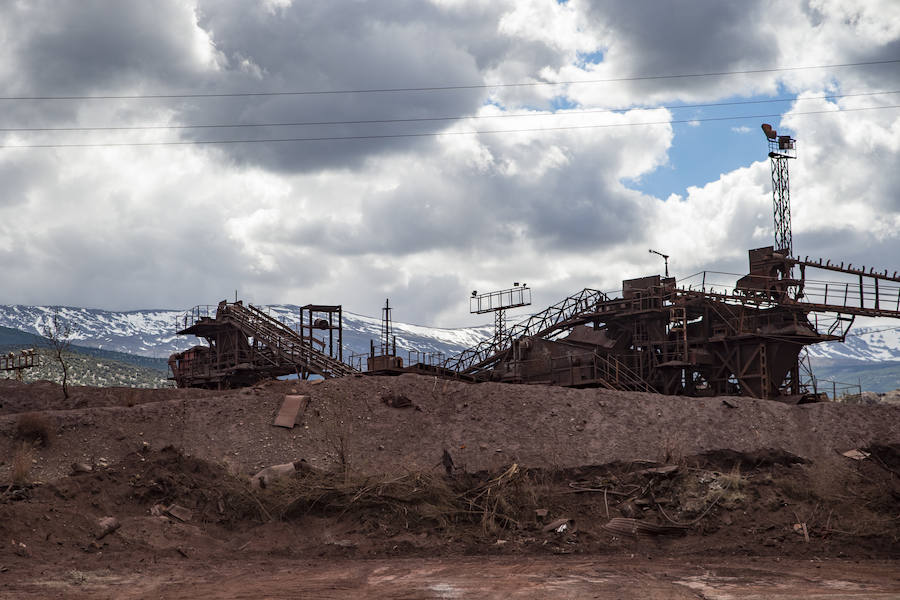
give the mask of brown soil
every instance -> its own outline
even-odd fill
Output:
[[[492,384],[473,385],[406,375],[399,377],[352,377],[320,383],[274,382],[227,392],[75,388],[67,403],[55,384],[0,382],[0,482],[12,481],[15,454],[26,444],[32,453],[31,485],[0,487],[0,597],[204,597],[279,597],[279,585],[331,598],[362,591],[373,597],[459,597],[493,588],[476,567],[488,563],[525,597],[553,597],[545,583],[562,572],[572,586],[558,588],[558,597],[703,597],[734,597],[740,580],[753,590],[782,559],[798,570],[809,561],[827,561],[829,577],[807,574],[791,592],[823,591],[840,576],[844,597],[889,597],[900,590],[895,572],[900,548],[900,406],[799,405],[738,398],[691,399],[619,392]],[[614,578],[585,567],[602,563],[626,579],[643,570],[660,580],[635,595],[601,595]],[[248,486],[248,477],[264,466],[305,460],[299,474],[258,491]],[[293,430],[271,426],[285,394],[307,394]],[[19,424],[26,413],[31,423],[49,423],[51,434],[24,439]],[[159,511],[173,503],[192,511],[186,522]],[[120,526],[101,538],[98,519],[115,516]],[[755,560],[766,567],[722,583],[736,569],[748,569]],[[301,578],[288,565],[302,564],[320,579]],[[856,461],[839,453],[858,447],[871,455]],[[92,472],[71,474],[73,462],[91,465]],[[754,597],[790,597],[771,587]],[[368,573],[364,578],[341,579],[341,570]],[[262,571],[273,573],[264,585],[251,576]],[[461,595],[440,587],[450,580]],[[850,577],[852,563],[865,578]],[[396,587],[398,577],[413,587]]]

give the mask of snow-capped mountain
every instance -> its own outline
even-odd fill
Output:
[[[0,305],[0,326],[6,327],[40,335],[57,308],[62,318],[76,326],[72,337],[74,344],[158,358],[166,358],[172,353],[186,349],[200,342],[194,336],[180,336],[175,333],[184,327],[184,310],[144,310],[119,312],[85,308],[9,305]],[[397,354],[406,360],[409,352],[455,354],[482,341],[494,333],[491,325],[470,328],[446,329],[419,326],[395,321],[392,325],[397,347]],[[382,320],[343,311],[344,359],[348,360],[351,353],[368,353],[371,339],[379,344]],[[271,305],[264,308],[269,314],[296,329],[300,321],[300,307],[293,305]],[[211,306],[209,314],[214,314],[216,306]]]
[[[847,336],[845,342],[830,342],[808,346],[809,355],[814,362],[819,364],[840,365],[850,363],[879,363],[887,361],[900,361],[900,325],[894,320],[887,320],[884,326],[876,326],[853,328]]]

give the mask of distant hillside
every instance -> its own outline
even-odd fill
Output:
[[[863,391],[882,393],[900,389],[900,361],[887,361],[874,363],[861,361],[834,364],[827,361],[819,362],[812,358],[813,371],[818,381],[819,391],[825,391],[832,394],[832,381],[853,385],[860,385]],[[837,384],[839,394],[842,386]]]
[[[69,382],[73,385],[87,385],[101,387],[120,386],[144,388],[168,387],[172,385],[167,379],[168,373],[167,362],[163,359],[157,359],[73,345],[64,356],[69,372]],[[37,366],[22,371],[23,381],[48,380],[58,382],[62,382],[62,369],[54,354],[48,347],[49,341],[40,336],[0,326],[0,352],[5,353],[30,348],[37,350]],[[15,378],[15,373],[0,373],[0,377]]]
[[[68,368],[70,385],[84,385],[100,387],[110,387],[117,386],[141,388],[150,388],[171,387],[173,382],[167,381],[167,372],[157,369],[142,367],[119,361],[106,359],[75,352],[64,353],[64,359]],[[22,380],[27,382],[46,380],[62,383],[62,369],[55,356],[47,349],[39,349],[37,359],[37,366],[22,371]],[[15,377],[14,373],[0,374],[1,379],[4,375],[11,379]]]
[[[72,352],[110,361],[119,362],[157,371],[167,372],[168,368],[167,359],[150,357],[74,344],[69,348]],[[41,336],[6,327],[0,326],[0,351],[5,352],[30,348],[48,348],[50,341]]]

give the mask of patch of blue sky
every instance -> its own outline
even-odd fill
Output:
[[[639,178],[626,181],[626,186],[664,200],[672,194],[684,195],[689,186],[700,187],[718,179],[721,175],[762,160],[767,160],[767,143],[760,126],[766,121],[778,130],[781,116],[791,108],[793,99],[778,102],[707,107],[687,107],[669,106],[672,115],[674,135],[670,149],[668,163]],[[781,90],[783,95],[773,96],[736,97],[719,100],[723,102],[770,100],[791,97]]]
[[[604,55],[603,51],[598,51],[587,53],[578,52],[576,58],[575,64],[580,68],[584,68],[588,65],[593,64],[598,64],[603,62]]]
[[[574,102],[568,97],[564,95],[554,96],[551,100],[549,108],[553,111],[566,110],[570,110],[579,108],[578,104]]]
[[[494,106],[504,111],[506,110],[506,106],[493,97],[488,97],[483,103],[484,106]]]

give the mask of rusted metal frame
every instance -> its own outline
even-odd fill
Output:
[[[738,356],[743,359],[740,371],[735,373],[735,375],[739,381],[744,378],[751,377],[757,377],[760,375],[748,376],[748,371],[753,360],[761,353],[760,344],[757,344],[749,356],[741,356],[740,348],[747,345],[738,345]]]
[[[725,316],[720,310],[716,302],[708,302],[708,305],[714,313],[718,316],[720,320],[726,327],[730,329],[733,335],[737,334],[741,331],[737,329],[732,323],[730,318]]]
[[[687,332],[688,326],[687,308],[683,305],[676,306],[674,305],[669,309],[670,313],[669,325],[670,327],[670,333],[674,322],[678,319],[677,314],[680,310],[681,330],[680,340],[682,344],[682,358],[686,363],[689,355],[688,348],[688,336]]]
[[[729,369],[741,386],[742,394],[764,399],[769,397],[769,381],[765,355],[766,351],[764,342],[758,342],[749,356],[743,356],[742,348],[746,348],[748,344],[740,344],[734,347],[735,352],[729,354],[737,359],[730,365]],[[759,379],[761,396],[756,396],[752,393],[751,380]],[[759,356],[759,368],[751,372],[751,364]]]
[[[716,346],[719,344],[711,345],[710,349],[719,361],[719,364],[713,366],[715,372],[713,378],[710,383],[723,382],[723,388],[727,387],[730,377],[734,374],[735,368],[733,359],[734,355],[738,352],[739,346],[732,346],[724,340],[720,343],[728,354],[723,354]]]
[[[209,331],[207,338],[210,348],[205,361],[210,364],[202,365],[197,359],[191,362],[189,370],[195,373],[202,367],[207,373],[207,379],[218,378],[227,378],[237,373],[237,364],[247,364],[260,373],[274,373],[288,368],[307,371],[305,365],[294,365],[293,362],[308,362],[309,352],[299,351],[295,340],[296,334],[282,323],[253,307],[244,307],[241,303],[230,304],[223,302],[216,309],[218,323],[214,330]],[[200,319],[203,311],[196,308],[191,313]],[[285,359],[293,359],[290,364],[285,364]],[[297,361],[298,356],[308,360]]]
[[[858,316],[885,317],[900,318],[900,294],[898,294],[898,310],[868,308],[864,306],[855,307],[851,306],[813,303],[804,301],[788,302],[779,302],[769,299],[763,299],[746,296],[731,295],[690,290],[677,289],[676,293],[681,296],[718,300],[729,306],[746,305],[751,305],[761,308],[776,308],[797,307],[808,312],[825,312],[851,314]]]
[[[314,325],[316,314],[327,314],[328,328],[328,356],[343,362],[342,323],[342,305],[317,305],[309,304],[301,307],[300,336],[304,339],[309,339],[311,346],[313,342],[320,344],[324,353],[325,342],[314,338],[313,333],[315,329]],[[338,333],[337,355],[335,355],[334,342],[334,333],[336,329]],[[337,324],[335,327],[334,318],[337,314]],[[309,317],[308,324],[306,324],[306,317],[307,313]],[[307,329],[309,333],[305,334]]]
[[[11,371],[21,371],[21,370],[34,367],[34,358],[36,354],[32,352],[21,351],[17,354],[13,353],[12,352],[6,355],[0,356],[0,370]]]
[[[831,305],[813,304],[804,302],[796,305],[808,312],[819,312],[844,314],[858,316],[900,318],[900,310],[879,309],[848,306]]]
[[[896,271],[892,275],[888,275],[888,270],[882,272],[871,269],[867,271],[864,266],[862,269],[853,269],[852,264],[845,267],[842,265],[834,265],[827,261],[820,259],[817,261],[810,261],[807,256],[804,260],[792,259],[791,258],[785,259],[792,265],[798,265],[848,274],[856,274],[862,276],[867,277],[900,283],[900,277]]]
[[[558,329],[569,319],[579,314],[587,312],[607,296],[598,290],[586,288],[579,293],[569,297],[515,325],[508,329],[502,340],[487,340],[452,357],[447,359],[446,368],[469,374],[491,367],[505,357],[512,341],[525,336],[544,337]]]
[[[789,255],[792,253],[792,242],[788,161],[792,158],[775,152],[770,152],[771,162],[771,172],[773,195],[775,235],[777,250],[787,250]]]
[[[770,394],[771,386],[768,367],[768,351],[766,344],[763,342],[757,346],[757,350],[759,357],[759,367],[760,391],[763,399],[768,399]],[[748,362],[752,361],[752,357]]]

